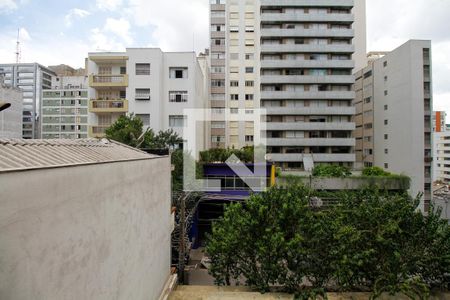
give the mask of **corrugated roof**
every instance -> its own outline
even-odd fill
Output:
[[[66,139],[56,140],[34,140],[12,139],[0,139],[0,172],[5,172],[21,170],[58,167],[123,161],[149,159],[158,157],[119,143],[105,139],[84,139],[70,140]]]

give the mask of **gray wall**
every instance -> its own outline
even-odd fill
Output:
[[[0,299],[157,299],[169,275],[170,267],[170,164],[169,157],[145,160],[74,167],[9,173],[0,174]]]

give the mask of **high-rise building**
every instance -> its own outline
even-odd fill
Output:
[[[354,102],[356,109],[355,117],[356,129],[354,133],[356,140],[356,158],[358,166],[377,166],[389,171],[411,177],[411,193],[414,197],[419,193],[424,193],[422,209],[428,209],[431,197],[432,152],[431,143],[432,88],[431,81],[431,41],[411,40],[402,46],[371,61],[369,65],[355,74],[356,80],[355,84],[356,98]]]
[[[182,136],[187,117],[184,113],[184,109],[206,108],[206,99],[205,76],[199,61],[204,62],[204,58],[198,60],[194,52],[181,52],[165,53],[155,48],[128,48],[124,53],[89,53],[88,63],[89,85],[89,122],[90,126],[88,134],[92,137],[104,137],[105,130],[122,115],[131,113],[142,119],[145,127],[153,129],[157,133],[171,128],[177,133]],[[201,125],[197,132],[197,149],[204,149],[205,145],[203,128]]]
[[[23,130],[22,137],[26,139],[40,138],[40,114],[41,98],[42,90],[51,89],[52,76],[53,77],[57,75],[51,70],[37,63],[20,63],[18,64],[0,64],[0,74],[4,75],[6,85],[10,85],[19,88],[23,91]]]
[[[228,110],[231,114],[243,109],[250,113],[253,108],[266,108],[266,131],[262,133],[266,138],[271,159],[284,169],[305,170],[319,163],[338,164],[352,166],[355,160],[354,149],[355,141],[351,135],[354,125],[351,120],[354,110],[352,103],[354,93],[351,88],[354,82],[352,73],[356,59],[360,65],[365,63],[365,1],[341,0],[315,2],[311,1],[253,0],[244,1],[230,0],[211,0],[211,85],[210,106],[218,113]],[[245,121],[233,122],[222,117],[222,121],[213,121],[211,125],[212,146],[223,147],[241,147],[252,144],[254,124]],[[358,31],[362,36],[356,37]]]
[[[11,106],[2,111],[0,109],[0,138],[11,138],[18,139],[22,138],[22,118],[23,106],[22,91],[19,89],[3,83],[4,77],[0,74],[0,105],[7,103]]]
[[[438,132],[442,132],[447,130],[446,121],[447,113],[444,111],[434,111],[432,115],[432,129],[434,133]]]
[[[42,95],[41,120],[41,135],[43,139],[72,139],[87,138],[88,132],[88,83],[87,76],[58,76],[52,78],[52,89],[43,91]]]

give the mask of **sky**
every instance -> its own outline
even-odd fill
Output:
[[[83,67],[88,52],[103,51],[122,51],[127,47],[158,47],[165,51],[202,51],[208,47],[209,27],[208,12],[209,0],[29,0],[0,0],[0,63],[15,62],[16,43],[18,30],[21,44],[21,62],[36,62],[46,65],[66,64],[76,67]],[[445,110],[449,113],[448,120],[450,122],[450,38],[448,16],[450,16],[450,0],[367,0],[367,51],[388,51],[394,49],[410,39],[432,39],[434,107],[435,110]]]

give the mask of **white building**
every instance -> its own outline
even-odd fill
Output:
[[[411,193],[414,197],[419,193],[424,193],[422,208],[427,210],[431,197],[432,152],[431,145],[432,110],[431,41],[411,40],[398,48],[370,62],[366,68],[356,73],[356,97],[355,101],[356,111],[355,119],[356,125],[355,131],[357,162],[366,166],[378,166],[394,173],[408,175],[411,179]]]
[[[440,181],[450,186],[450,131],[443,131],[441,132],[436,132],[433,134],[435,155],[434,158],[434,166],[435,168],[433,181]]]
[[[44,139],[61,139],[88,138],[88,81],[87,76],[59,76],[52,79],[52,89],[42,91],[41,122],[41,137]]]
[[[170,158],[150,155],[127,146],[105,140],[0,140],[0,262],[0,299],[95,299],[99,300],[122,299],[158,299],[170,274],[171,257],[170,246],[173,218],[171,214]]]
[[[51,70],[37,63],[2,64],[0,62],[0,75],[3,74],[5,79],[5,84],[20,88],[23,92],[23,138],[29,139],[40,138],[40,117],[41,97],[43,90],[50,89],[52,78],[57,75]]]
[[[206,108],[206,100],[205,75],[194,52],[187,52],[165,53],[155,48],[128,48],[124,53],[89,53],[88,72],[90,79],[89,96],[90,100],[90,136],[103,136],[106,128],[116,121],[120,115],[130,113],[140,117],[146,127],[152,128],[155,132],[164,131],[171,128],[181,136],[185,120],[183,109]],[[197,144],[199,149],[205,149],[205,144],[203,126],[199,126]]]
[[[365,17],[365,1],[342,0],[328,1],[287,1],[265,0],[233,1],[211,0],[211,87],[210,106],[218,112],[226,109],[232,113],[239,109],[263,108],[267,110],[265,134],[271,159],[284,169],[305,170],[319,163],[338,164],[352,166],[355,160],[353,149],[356,141],[350,136],[355,124],[350,120],[355,111],[351,104],[354,97],[351,87],[354,82],[352,74],[353,67],[366,64]],[[254,124],[245,121],[235,122],[225,120],[225,122],[216,121],[211,123],[212,146],[238,148],[252,144]]]
[[[0,112],[0,138],[22,138],[22,118],[23,106],[22,91],[9,85],[5,85],[3,82],[3,78],[0,74],[0,102],[3,102],[11,104],[11,106],[5,110]]]

